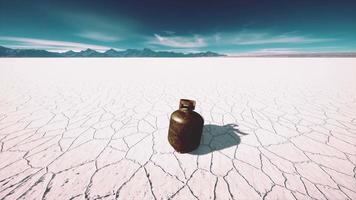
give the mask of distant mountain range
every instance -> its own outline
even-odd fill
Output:
[[[31,49],[14,49],[0,46],[0,57],[356,57],[356,52],[312,52],[306,53],[302,52],[280,53],[244,53],[237,55],[229,55],[229,56],[209,51],[205,52],[191,53],[184,53],[169,51],[155,51],[147,48],[141,49],[130,49],[119,51],[112,49],[110,49],[104,52],[100,52],[90,49],[83,50],[79,52],[71,51],[64,52],[62,53],[46,51],[47,50]]]
[[[13,49],[1,46],[0,47],[0,57],[219,57],[224,55],[209,51],[205,52],[193,53],[182,53],[167,51],[154,51],[150,49],[146,48],[141,50],[137,49],[128,49],[123,51],[119,51],[112,49],[108,50],[104,52],[99,52],[92,49],[87,49],[79,52],[69,51],[61,53],[54,52],[50,52],[45,50],[31,49]]]

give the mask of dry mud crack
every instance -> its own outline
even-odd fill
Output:
[[[355,59],[243,59],[214,58],[210,59],[0,59],[0,199],[267,199],[356,199],[356,76]],[[174,151],[167,141],[169,116],[178,106],[179,98],[191,98],[197,101],[197,111],[204,117],[205,125],[201,145],[197,151],[187,154],[180,154]]]

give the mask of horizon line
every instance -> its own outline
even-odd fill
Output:
[[[311,52],[299,51],[284,51],[264,52],[256,51],[233,53],[221,53],[214,51],[207,51],[187,52],[183,52],[168,50],[156,50],[145,47],[143,48],[135,48],[121,49],[109,48],[103,51],[99,51],[95,49],[89,48],[80,51],[70,50],[60,52],[56,51],[51,51],[47,49],[29,48],[12,48],[7,45],[1,45],[0,43],[0,47],[7,48],[13,50],[31,50],[46,51],[50,53],[60,54],[64,54],[68,52],[73,52],[78,53],[83,52],[89,50],[95,51],[97,53],[104,54],[110,50],[113,50],[117,52],[123,52],[129,50],[138,50],[142,51],[146,49],[158,53],[162,52],[171,53],[183,54],[184,55],[204,53],[212,53],[219,54],[213,57],[356,57],[356,51],[329,51],[321,52],[315,51]],[[16,57],[23,57],[21,56],[13,56]],[[45,56],[37,56],[40,57],[47,57]],[[90,56],[93,57],[100,57],[98,56]],[[0,57],[4,57],[1,54]],[[71,55],[66,57],[72,57]],[[139,57],[141,56],[136,56]],[[163,57],[165,56],[160,56]]]

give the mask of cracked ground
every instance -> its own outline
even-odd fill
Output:
[[[216,199],[356,199],[356,59],[307,58],[303,59],[271,58],[206,58],[202,59],[0,59],[0,199]],[[180,97],[197,100],[196,111],[203,116],[205,123],[201,145],[196,151],[186,154],[178,154],[169,144],[167,138],[170,113],[178,109]]]

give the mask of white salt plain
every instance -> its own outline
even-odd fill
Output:
[[[130,59],[55,59],[51,58],[19,59],[0,59],[0,199],[226,199],[356,199],[356,58],[208,58],[156,59],[150,58]],[[196,111],[204,117],[205,123],[203,137],[199,149],[189,154],[177,154],[167,141],[169,115],[177,109],[180,98],[196,99],[197,103]]]

